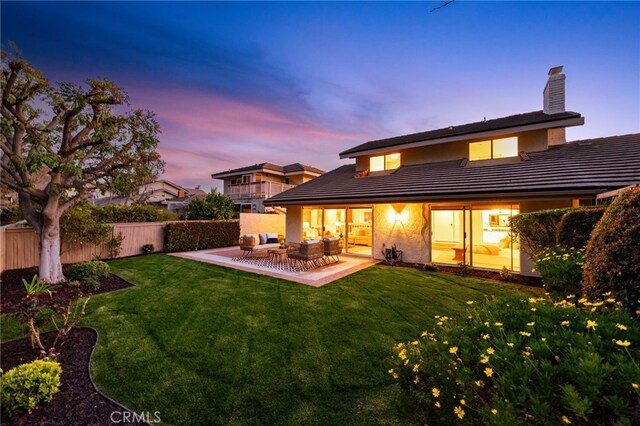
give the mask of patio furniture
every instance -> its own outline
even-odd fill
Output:
[[[287,253],[287,249],[278,248],[276,249],[268,249],[268,263],[270,267],[282,269],[288,269],[287,266],[288,260]]]
[[[325,262],[329,263],[328,260],[335,262],[339,262],[339,256],[342,252],[342,248],[340,244],[340,238],[334,237],[332,238],[326,238],[323,240],[324,248],[323,253]]]
[[[294,265],[305,271],[309,269],[313,266],[317,267],[322,266],[324,254],[324,246],[322,241],[316,240],[308,240],[302,242],[298,251],[292,251],[287,253],[287,255]]]
[[[275,249],[280,248],[280,238],[277,233],[266,233],[262,234],[245,234],[241,239],[240,244],[240,248],[243,252],[242,256],[245,257],[253,253],[264,250]]]

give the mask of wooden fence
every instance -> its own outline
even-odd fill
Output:
[[[24,228],[0,228],[0,271],[38,266],[39,262],[39,250],[37,236],[34,229],[30,227]],[[114,237],[120,234],[124,237],[119,257],[125,257],[142,254],[142,246],[146,244],[153,244],[155,252],[165,252],[165,227],[167,222],[150,222],[148,223],[118,223],[112,224]],[[261,214],[241,214],[240,219],[241,233],[275,232],[284,235],[285,216]],[[87,261],[97,257],[108,258],[108,251],[106,247],[94,244],[74,245],[67,244],[63,241],[61,256],[63,264]]]

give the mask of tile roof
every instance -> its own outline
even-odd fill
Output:
[[[547,114],[541,111],[537,111],[482,121],[439,129],[367,142],[342,152],[338,155],[342,157],[347,157],[361,152],[399,146],[401,145],[418,142],[434,141],[438,139],[459,136],[467,136],[476,133],[486,132],[507,129],[522,126],[547,123],[549,128],[553,127],[552,122],[559,121],[570,119],[582,118],[580,113],[570,111],[553,114]]]
[[[275,171],[281,173],[288,173],[300,171],[305,171],[317,174],[324,174],[325,172],[320,169],[299,163],[294,163],[289,165],[283,166],[276,165],[272,163],[265,162],[249,166],[238,168],[216,173],[211,175],[214,178],[222,178],[230,175],[256,171],[269,170]]]
[[[277,195],[264,202],[269,205],[325,203],[388,202],[407,200],[428,200],[501,196],[522,197],[555,194],[595,194],[609,190],[640,183],[640,133],[627,135],[577,141],[551,147],[545,151],[527,153],[528,159],[524,161],[473,167],[465,166],[461,160],[403,166],[391,174],[356,178],[354,164],[342,166],[322,176]]]

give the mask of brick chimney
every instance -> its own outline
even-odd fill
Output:
[[[549,78],[543,92],[543,112],[547,114],[552,114],[566,111],[565,110],[565,81],[566,77],[562,72],[564,66],[558,66],[550,69],[548,73]]]
[[[548,80],[543,92],[543,112],[546,114],[552,114],[565,112],[565,84],[566,76],[562,72],[564,66],[558,66],[550,69],[548,73]],[[557,145],[566,143],[566,139],[565,128],[547,129],[547,137],[548,145]]]

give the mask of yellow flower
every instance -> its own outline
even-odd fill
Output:
[[[619,330],[623,330],[623,331],[627,330],[627,327],[625,325],[617,323],[616,326]]]
[[[421,337],[427,337],[427,335],[428,335],[426,331],[424,331],[421,333]]]
[[[535,322],[531,322],[527,323],[527,326],[532,327],[535,325]]]
[[[543,337],[541,338],[540,339],[541,342],[546,342],[546,338]]]
[[[397,373],[393,373],[393,377],[394,379],[398,379],[398,374]]]
[[[442,342],[444,345],[448,345],[450,343],[446,340]]]
[[[572,423],[566,416],[562,416],[562,419],[563,423],[567,424],[571,424]]]
[[[523,331],[520,331],[519,333],[520,335],[528,337],[531,336],[531,333]]]
[[[484,363],[488,363],[490,359],[488,356],[484,355],[482,355],[481,358],[480,362],[484,364]]]
[[[491,412],[493,415],[497,415],[498,411],[497,409],[493,408],[492,410],[491,408]]]
[[[631,384],[633,389],[638,389],[639,386],[637,385],[639,384],[633,383]]]
[[[532,354],[528,351],[524,351],[522,352],[523,356],[528,357]]]
[[[440,392],[438,388],[433,388],[432,391],[433,396],[436,398],[438,398],[440,394]]]
[[[463,419],[465,414],[464,410],[459,406],[454,408],[454,414],[456,414],[459,419]]]
[[[416,376],[414,382],[413,380],[414,384],[418,384],[419,380],[418,376]]]
[[[484,372],[487,377],[491,377],[493,375],[493,371],[492,368],[486,368],[485,367]]]
[[[498,327],[502,327],[503,325],[503,323],[501,322],[495,322],[494,325]]]
[[[438,327],[439,326],[442,326],[444,324],[442,323],[444,322],[441,321],[437,322]]]
[[[507,346],[512,347],[514,346],[514,344],[510,342],[509,343],[508,341]]]
[[[537,311],[537,308],[531,308],[530,310],[533,312]]]
[[[632,343],[626,340],[617,340],[615,343],[620,346],[625,347],[631,346],[629,345]]]
[[[613,292],[609,291],[605,293],[603,293],[604,298],[605,297],[607,297],[611,295],[612,293]]]
[[[412,341],[412,345],[414,345],[414,346],[419,344],[420,343],[416,340],[414,341]]]
[[[402,360],[406,359],[407,358],[406,355],[406,351],[407,353],[406,349],[403,349],[398,353],[398,357]]]
[[[491,347],[490,347],[486,349],[486,352],[489,354],[494,354],[495,350]]]
[[[566,295],[566,299],[572,299],[576,297],[575,295],[571,294],[567,296]]]
[[[389,375],[390,374],[393,374],[394,373],[394,369],[392,369],[388,370]]]
[[[481,388],[484,387],[484,382],[480,380],[474,382],[476,386]]]
[[[436,319],[440,318],[440,315],[435,315],[434,318]]]
[[[563,326],[567,326],[571,323],[568,321],[562,321],[560,324]]]
[[[466,403],[467,402],[463,399],[461,399],[460,402],[461,405],[465,405]]]
[[[615,298],[607,298],[606,301],[608,303],[614,303],[616,302]]]
[[[587,319],[587,323],[586,328],[589,329],[595,330],[598,325],[596,321],[588,320]]]
[[[537,301],[537,299],[535,298],[530,298],[528,299],[529,303],[535,304]]]
[[[488,334],[481,334],[482,339],[486,340],[490,338],[490,335]]]
[[[437,400],[434,404],[435,407],[440,408],[441,406],[440,402],[438,401]]]
[[[415,364],[413,367],[413,372],[417,372],[419,369],[419,364]]]
[[[470,300],[466,302],[466,304],[471,305],[475,303],[475,301],[471,300]]]
[[[458,350],[458,349],[459,348],[454,346],[449,348],[449,353],[454,354],[456,354]]]

